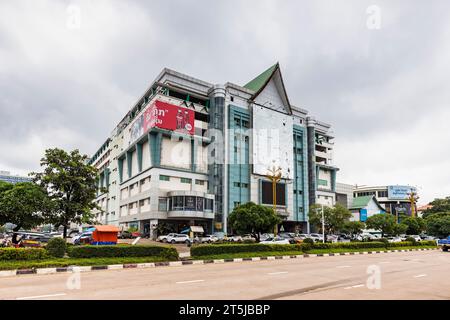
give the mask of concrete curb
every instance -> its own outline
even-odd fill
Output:
[[[170,267],[189,265],[220,264],[238,262],[262,261],[277,260],[300,259],[315,257],[329,257],[338,256],[361,255],[401,252],[418,251],[427,251],[438,250],[441,248],[420,248],[416,249],[392,250],[379,251],[357,252],[334,253],[312,254],[306,254],[286,256],[272,256],[262,257],[242,258],[226,259],[204,260],[189,260],[181,261],[161,262],[149,263],[127,264],[104,265],[94,266],[74,266],[51,268],[23,269],[15,270],[6,270],[0,271],[0,278],[12,277],[22,275],[32,275],[30,274],[44,275],[62,273],[91,272],[93,271],[108,270],[135,269],[153,268],[157,267],[172,266]]]

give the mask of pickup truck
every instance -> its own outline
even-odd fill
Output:
[[[448,236],[447,239],[444,239],[438,240],[438,246],[442,246],[442,250],[447,252],[449,250],[450,246],[450,236]]]

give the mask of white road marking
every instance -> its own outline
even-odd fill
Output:
[[[268,275],[275,275],[282,274],[286,274],[289,272],[274,272],[272,273],[268,273]]]
[[[176,282],[176,284],[181,284],[192,283],[203,282],[206,280],[193,280],[189,281],[184,281]]]
[[[346,290],[354,288],[363,287],[364,287],[364,284],[357,284],[359,285],[355,285],[343,288]]]
[[[20,300],[35,299],[50,297],[63,296],[67,294],[65,293],[56,293],[58,294],[54,294],[44,295],[36,296],[22,297],[16,298],[16,300]]]
[[[427,276],[427,274],[422,274],[414,276],[414,278],[418,278]]]
[[[335,268],[348,268],[352,267],[348,265],[344,265],[342,266],[338,266]]]

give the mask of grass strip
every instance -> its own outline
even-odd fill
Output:
[[[4,261],[0,261],[0,270],[30,269],[35,268],[67,267],[68,266],[90,266],[107,265],[118,264],[141,263],[161,262],[169,260],[167,258],[159,257],[122,257],[118,258],[61,258],[38,260],[18,261],[12,260]]]

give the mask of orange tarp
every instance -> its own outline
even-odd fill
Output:
[[[107,243],[111,242],[116,243],[117,243],[117,238],[119,230],[119,228],[114,226],[106,225],[103,225],[99,226],[95,226],[95,230],[92,235],[94,242]]]
[[[120,231],[118,227],[109,225],[98,225],[93,227],[97,230],[95,231],[108,232],[116,232],[116,233]]]

